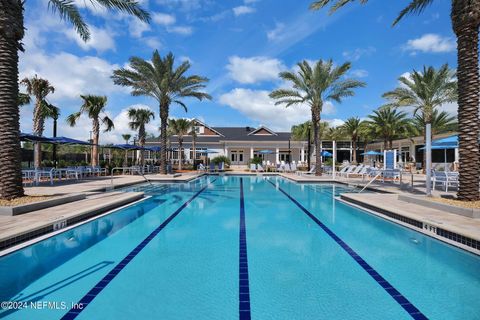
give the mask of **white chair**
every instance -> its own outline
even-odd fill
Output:
[[[257,170],[256,164],[252,164],[254,163],[250,164],[250,172],[256,172]]]
[[[292,172],[296,172],[297,170],[297,165],[294,163],[296,162],[292,162],[290,165],[290,171]]]
[[[360,165],[355,168],[355,169],[350,172],[348,172],[346,173],[346,177],[348,178],[352,175],[354,176],[359,174],[361,170],[362,170],[364,166],[362,165]]]
[[[223,172],[225,171],[224,166],[224,162],[220,162],[222,163],[219,163],[218,168],[218,172]]]
[[[341,176],[345,176],[347,175],[354,170],[355,170],[356,166],[350,165],[345,167],[337,173],[339,174],[337,175]]]
[[[257,166],[257,172],[265,172],[264,168],[259,164]]]
[[[458,187],[458,172],[449,172],[433,170],[432,172],[433,184],[433,189],[435,189],[436,184],[440,184],[444,186],[445,186],[445,192],[448,192],[448,188],[449,186],[453,186]]]
[[[296,174],[301,175],[310,175],[315,174],[315,171],[316,167],[314,166],[312,166],[309,171],[296,171]]]

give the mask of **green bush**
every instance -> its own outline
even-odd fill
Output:
[[[218,165],[223,162],[224,163],[227,165],[230,165],[230,159],[227,157],[223,155],[219,156],[217,156],[211,159],[211,163],[215,163],[213,164]]]
[[[249,160],[250,165],[251,164],[262,164],[263,161],[261,157],[255,157]]]

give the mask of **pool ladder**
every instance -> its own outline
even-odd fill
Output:
[[[113,183],[114,171],[117,170],[124,170],[127,168],[123,167],[113,167],[111,173],[111,180],[110,187],[106,187],[110,190],[113,190],[114,188]],[[152,182],[148,179],[145,176],[141,170],[136,168],[132,169],[133,168],[128,168],[129,170],[133,170],[135,171],[144,178],[146,182],[147,182],[152,186],[153,186]]]
[[[382,174],[381,170],[378,174],[377,172],[377,175],[368,182],[358,193],[361,193],[362,192]]]

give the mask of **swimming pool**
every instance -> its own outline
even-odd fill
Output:
[[[11,301],[0,313],[5,319],[202,319],[480,319],[480,258],[409,229],[387,221],[335,200],[333,195],[347,191],[345,187],[328,184],[299,184],[277,177],[243,176],[201,177],[186,184],[150,185],[139,186],[150,198],[0,258],[0,301]]]

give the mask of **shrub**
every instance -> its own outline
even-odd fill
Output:
[[[255,158],[250,159],[249,163],[252,164],[262,164],[263,161],[262,158],[258,157],[253,157]]]
[[[216,165],[218,165],[223,162],[227,165],[230,165],[230,159],[227,157],[223,155],[219,156],[217,156],[211,159],[211,162],[215,164]]]

